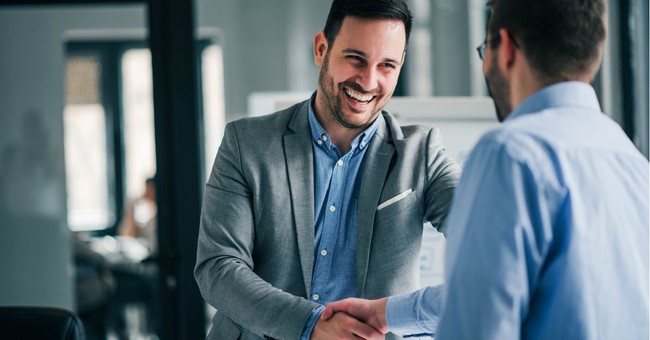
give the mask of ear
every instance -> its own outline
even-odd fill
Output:
[[[313,39],[314,51],[314,61],[317,66],[321,67],[324,61],[328,49],[328,45],[327,40],[323,31],[318,32]]]
[[[501,42],[497,50],[499,54],[498,65],[501,71],[505,74],[509,73],[517,60],[518,56],[518,49],[515,43],[506,29],[500,29],[499,32]]]

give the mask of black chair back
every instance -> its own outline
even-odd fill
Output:
[[[64,309],[44,307],[0,307],[0,338],[11,340],[33,340],[85,340],[85,335],[83,325],[80,319],[73,313]]]

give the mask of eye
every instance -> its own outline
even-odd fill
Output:
[[[357,55],[348,55],[344,57],[346,58],[344,59],[349,60],[353,62],[358,64],[362,64],[365,63],[365,60],[359,56]]]
[[[382,65],[380,66],[384,68],[395,69],[396,67],[396,65],[392,63],[384,63],[379,65]]]

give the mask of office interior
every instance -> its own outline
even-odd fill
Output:
[[[313,63],[312,38],[324,25],[330,2],[297,0],[184,0],[0,1],[0,219],[0,306],[48,306],[68,309],[81,315],[91,339],[194,339],[206,337],[212,310],[201,298],[191,273],[194,265],[202,191],[227,122],[253,115],[265,114],[308,98],[316,86],[319,70]],[[484,39],[487,13],[484,0],[408,0],[415,19],[405,62],[393,100],[389,107],[401,122],[439,125],[453,155],[462,163],[481,133],[497,125],[475,49]],[[608,38],[603,64],[594,84],[604,112],[616,121],[647,159],[649,121],[648,0],[608,0]],[[155,208],[134,210],[134,221],[155,219],[154,239],[120,235],[126,212],[142,195],[147,177],[155,177]],[[422,284],[441,283],[444,237],[431,231],[425,238],[422,255]],[[91,294],[80,292],[81,287],[90,286]]]

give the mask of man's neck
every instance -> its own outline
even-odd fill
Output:
[[[314,104],[315,104],[313,108],[315,116],[318,121],[330,137],[331,141],[340,151],[344,156],[351,148],[351,143],[358,135],[362,133],[365,127],[361,128],[353,129],[345,127],[335,120],[332,114],[325,113],[325,110],[321,104],[318,97],[317,97]]]
[[[352,142],[363,130],[363,128],[353,129],[347,128],[343,126],[339,123],[333,119],[331,115],[327,115],[324,117],[315,112],[316,117],[327,133],[330,137],[332,143],[340,150],[343,155],[347,153],[350,150]]]
[[[518,72],[514,72],[510,86],[511,94],[511,106],[513,110],[515,109],[530,96],[544,88],[554,84],[569,81],[580,81],[589,84],[593,78],[590,74],[579,75],[565,79],[561,79],[557,78],[553,79],[545,79],[532,70],[526,61],[525,66],[519,68]]]
[[[543,88],[559,81],[557,80],[544,79],[533,70],[526,58],[519,58],[519,61],[512,70],[512,74],[510,82],[510,97],[512,110],[514,110],[524,101],[529,97]]]
[[[513,80],[511,87],[511,106],[514,111],[526,98],[527,98],[542,88],[538,83],[532,82],[524,80],[517,81]]]

